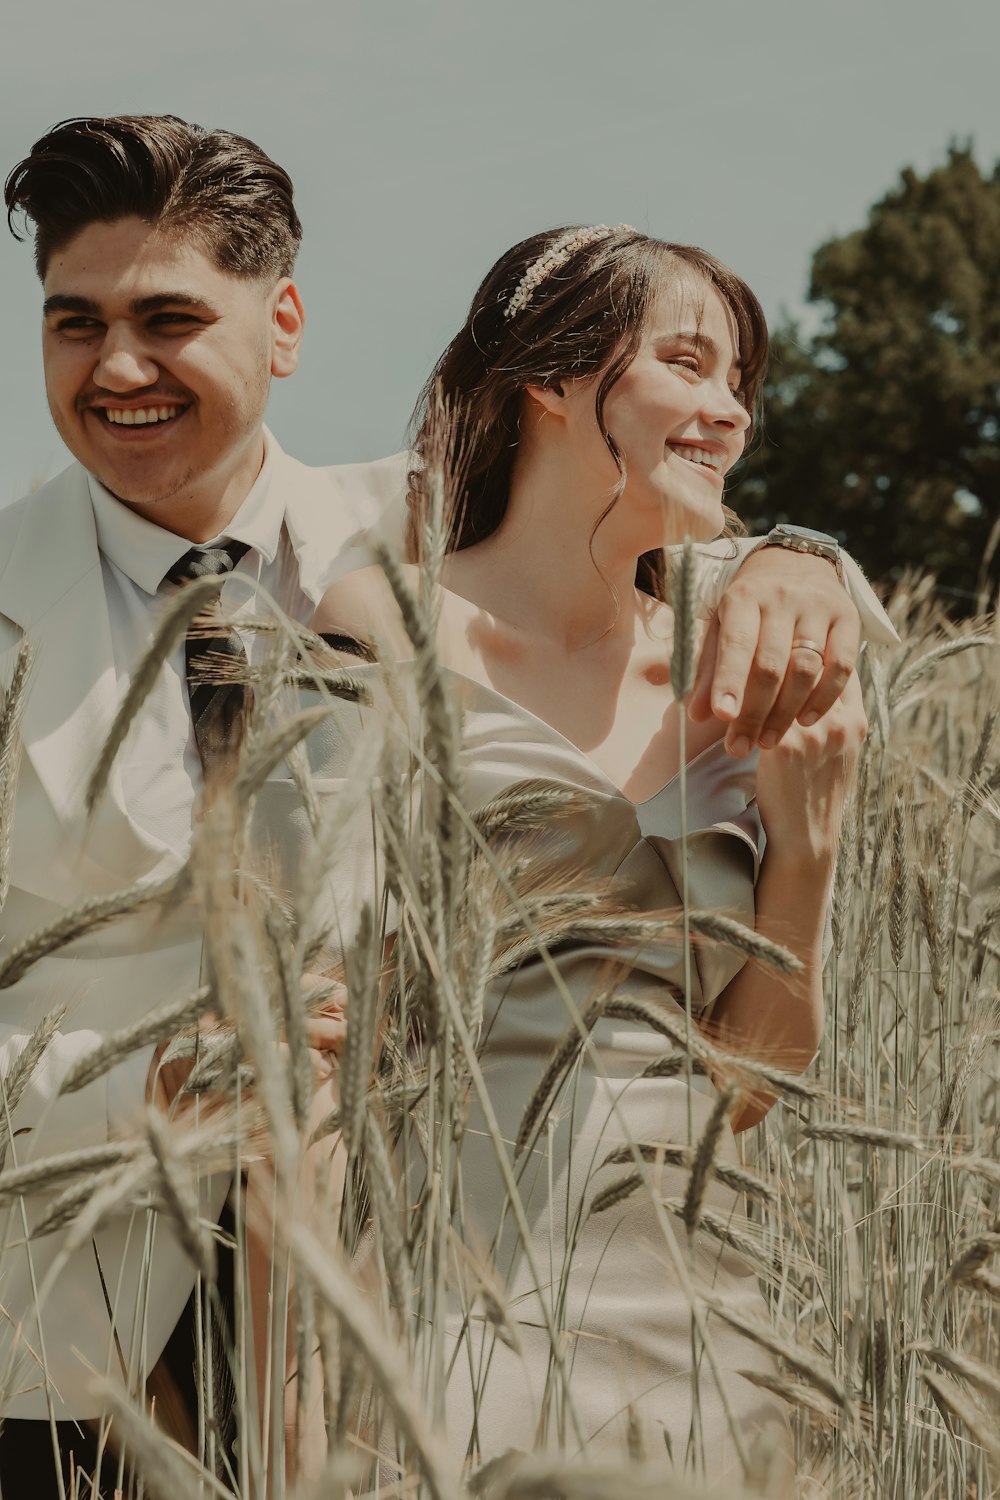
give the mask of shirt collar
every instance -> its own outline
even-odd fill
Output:
[[[99,549],[104,556],[146,593],[155,596],[168,570],[192,547],[189,541],[140,516],[112,495],[93,475],[88,473],[88,486],[94,513]],[[208,546],[227,538],[247,543],[269,566],[276,557],[284,519],[284,506],[279,492],[272,482],[273,471],[272,444],[265,430],[265,456],[259,475],[236,514],[220,535],[202,544]]]

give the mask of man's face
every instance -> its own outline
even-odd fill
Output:
[[[272,284],[227,275],[190,241],[130,217],[115,222],[91,224],[51,257],[44,279],[45,305],[43,351],[47,398],[56,427],[71,452],[113,494],[150,519],[199,541],[212,535],[220,513],[233,514],[255,480],[263,455],[261,428],[271,376],[290,375],[296,366],[302,319],[297,293],[287,278]]]

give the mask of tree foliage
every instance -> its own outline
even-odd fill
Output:
[[[888,581],[909,567],[931,570],[960,609],[988,579],[994,588],[1000,573],[995,545],[1000,514],[1000,162],[989,177],[980,170],[969,147],[951,147],[946,163],[923,177],[907,168],[896,187],[871,208],[866,227],[822,245],[814,256],[808,297],[819,317],[811,335],[786,318],[777,331],[767,391],[765,439],[748,460],[734,502],[754,531],[781,519],[837,533],[874,577]]]

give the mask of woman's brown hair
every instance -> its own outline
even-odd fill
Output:
[[[461,485],[449,522],[448,550],[458,550],[487,538],[499,525],[505,512],[519,436],[519,420],[526,387],[566,378],[597,377],[594,416],[621,475],[618,495],[625,482],[625,458],[604,422],[607,394],[636,355],[656,297],[670,275],[698,277],[715,288],[733,315],[742,367],[740,394],[750,414],[758,417],[769,342],[761,305],[747,285],[713,256],[696,247],[659,241],[622,226],[599,240],[579,246],[538,285],[527,303],[508,317],[509,302],[528,271],[557,242],[572,234],[572,229],[554,229],[521,241],[498,260],[477,290],[464,325],[438,361],[422,393],[413,420],[416,465],[410,475],[410,504],[416,518],[426,509],[428,462],[441,445],[440,413],[446,411],[451,429],[446,446],[457,456]],[[644,553],[637,567],[636,586],[661,599],[666,594],[664,551]],[[729,511],[728,534],[743,530]]]

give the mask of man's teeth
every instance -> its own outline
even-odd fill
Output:
[[[104,408],[105,416],[108,421],[117,425],[146,425],[168,421],[177,417],[185,408],[178,406],[160,406],[160,407],[120,409]]]
[[[721,473],[723,466],[720,456],[690,444],[668,443],[667,447],[675,454],[693,463],[701,464]]]

